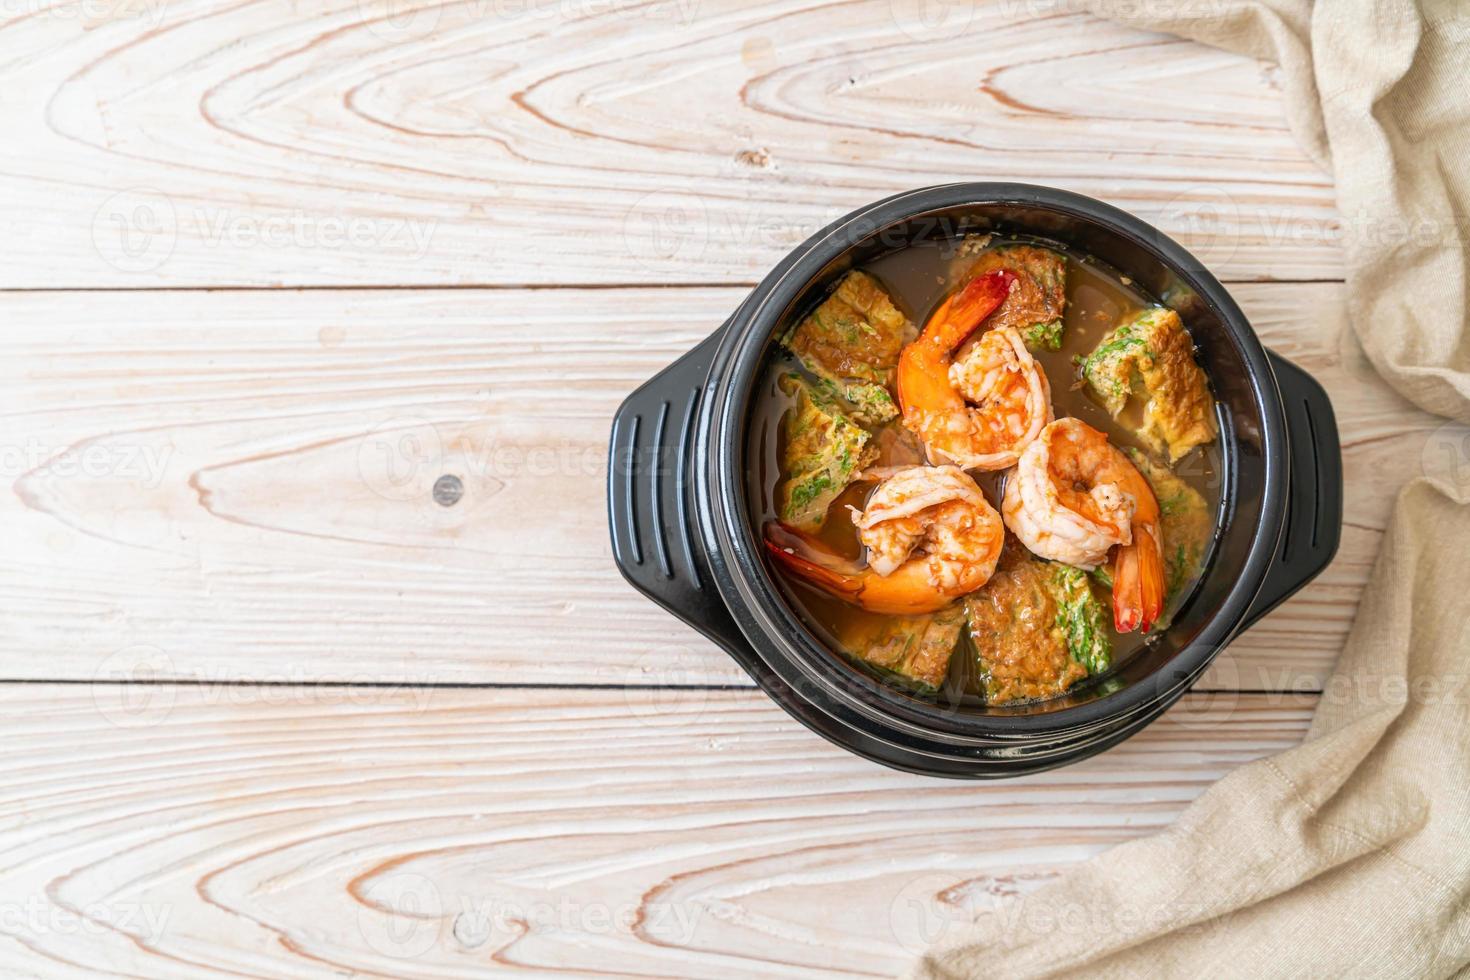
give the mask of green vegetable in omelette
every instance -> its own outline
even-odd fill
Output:
[[[810,373],[831,384],[834,390],[849,402],[853,419],[872,426],[894,419],[899,412],[888,391],[910,324],[875,279],[863,272],[849,272],[827,299],[779,340]]]
[[[1194,359],[1193,343],[1177,312],[1164,307],[1148,307],[1121,320],[1080,363],[1081,378],[1109,414],[1119,421],[1130,399],[1137,398],[1141,405],[1140,421],[1130,427],[1156,452],[1175,462],[1196,447],[1212,441],[1216,435],[1213,400],[1204,373]]]
[[[1002,704],[1058,696],[1089,675],[1106,671],[1111,665],[1112,646],[1106,611],[1093,593],[1087,573],[1077,568],[1036,558],[1012,537],[1005,545],[996,573],[985,587],[963,600],[975,657],[974,676],[988,704]]]
[[[870,445],[871,434],[850,417],[828,386],[813,383],[793,373],[781,377],[780,388],[795,397],[795,403],[783,419],[784,437],[782,471],[790,476],[777,487],[777,505],[780,518],[788,526],[810,533],[821,530],[831,505],[862,469],[876,457],[877,448]]]
[[[1042,349],[1054,351],[1060,349],[1062,336],[1062,323],[1059,319],[1044,323],[1035,323],[1028,327],[1023,336],[1028,346],[1034,349]]]
[[[1087,573],[1076,567],[1054,562],[1049,587],[1057,607],[1056,624],[1063,632],[1069,655],[1091,674],[1103,673],[1111,666],[1111,641],[1108,633],[1106,612],[1092,590]]]

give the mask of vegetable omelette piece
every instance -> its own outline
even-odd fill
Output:
[[[1152,486],[1160,508],[1165,564],[1165,593],[1166,607],[1200,574],[1208,546],[1213,536],[1214,522],[1205,497],[1161,463],[1138,449],[1131,448],[1127,451],[1131,460]],[[1168,614],[1156,627],[1167,627]]]
[[[1107,631],[1107,617],[1103,605],[1093,593],[1087,572],[1076,567],[1059,563],[1051,563],[1048,585],[1057,607],[1057,626],[1062,629],[1069,654],[1074,661],[1082,665],[1089,675],[1105,672],[1111,666],[1111,643]]]
[[[1213,441],[1216,436],[1213,400],[1203,371],[1194,360],[1193,343],[1177,313],[1164,307],[1149,307],[1125,318],[1101,340],[1097,347],[1081,362],[1082,378],[1102,405],[1117,420],[1133,395],[1142,399],[1142,420],[1135,431],[1150,447],[1173,463],[1197,446]]]
[[[928,689],[937,689],[943,683],[965,619],[963,605],[956,603],[935,614],[909,617],[865,617],[850,622],[839,642],[851,655],[881,670]]]
[[[832,383],[851,404],[859,421],[876,424],[895,418],[898,412],[888,389],[910,326],[875,279],[862,272],[852,271],[840,281],[835,291],[808,316],[797,323],[780,341],[811,373]]]
[[[1107,670],[1112,660],[1105,608],[1093,593],[1086,573],[1075,567],[1039,560],[1013,539],[1008,541],[996,573],[985,587],[964,600],[985,700],[992,705],[1057,696],[1086,676]]]
[[[964,282],[1001,268],[1018,274],[1010,294],[999,309],[985,320],[986,329],[1005,325],[1017,330],[1032,349],[1059,350],[1063,334],[1063,311],[1065,303],[1066,266],[1064,257],[1052,250],[1030,245],[1003,245],[983,252],[962,278]]]
[[[877,447],[869,445],[871,434],[846,415],[835,394],[821,383],[813,383],[795,374],[786,374],[778,381],[783,391],[795,396],[796,401],[783,418],[784,442],[782,453],[782,472],[790,475],[777,487],[777,504],[780,520],[791,527],[814,534],[824,525],[829,507],[861,470],[877,457]]]

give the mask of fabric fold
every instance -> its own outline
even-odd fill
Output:
[[[1452,975],[1470,967],[1470,592],[1464,574],[1470,550],[1470,493],[1465,485],[1419,478],[1401,492],[1346,646],[1323,692],[1304,744],[1239,768],[1203,793],[1167,831],[1111,849],[1025,896],[999,903],[930,951],[911,971],[914,978],[1061,976],[1427,977]],[[1428,411],[1470,422],[1470,348],[1466,235],[1470,194],[1470,4],[1449,0],[1075,0],[1070,5],[1147,29],[1167,32],[1280,64],[1291,130],[1337,183],[1351,325],[1376,369],[1399,392]],[[1454,478],[1470,485],[1470,465],[1460,465]]]
[[[1324,694],[1307,741],[1284,753],[1243,766],[1209,789],[1166,832],[1114,847],[1036,891],[995,907],[924,956],[910,975],[931,980],[987,975],[1020,976],[1258,975],[1265,976],[1442,976],[1470,964],[1470,680],[1470,596],[1457,570],[1470,548],[1470,493],[1421,478],[1403,491],[1345,652]]]
[[[1066,5],[1145,29],[1173,34],[1280,65],[1288,122],[1301,147],[1335,179],[1353,328],[1372,364],[1397,391],[1427,411],[1470,423],[1470,343],[1467,339],[1467,286],[1470,282],[1470,91],[1470,5],[1458,0],[1323,0],[1070,0]]]

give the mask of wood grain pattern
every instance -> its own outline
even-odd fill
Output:
[[[755,692],[686,691],[641,702],[650,692],[483,691],[26,685],[0,688],[0,881],[0,970],[16,977],[471,977],[504,969],[681,977],[893,975],[913,949],[1002,897],[1029,891],[1075,860],[1162,827],[1213,781],[1237,765],[1300,741],[1312,697],[1190,698],[1143,733],[1101,757],[1058,772],[991,784],[965,784],[894,773],[853,757],[800,728]]]
[[[0,498],[9,543],[0,559],[0,661],[7,677],[85,679],[146,664],[161,677],[256,681],[748,684],[724,654],[624,585],[610,561],[603,494],[609,422],[621,397],[718,325],[742,294],[732,289],[173,293],[0,296],[0,407],[6,435],[0,466],[12,492]],[[1205,684],[1257,690],[1316,689],[1341,647],[1399,485],[1423,468],[1429,438],[1449,430],[1399,399],[1374,377],[1344,327],[1340,285],[1242,284],[1235,292],[1266,342],[1313,373],[1333,392],[1345,449],[1347,500],[1342,552],[1320,579],[1232,646]],[[430,486],[445,472],[462,477],[466,495],[452,508],[433,503]]]
[[[1331,182],[1308,161],[1288,134],[1273,73],[1246,59],[1041,5],[1007,0],[967,5],[895,0],[739,4],[725,0],[471,0],[321,0],[216,4],[185,0],[17,4],[0,15],[0,238],[15,244],[0,271],[0,287],[720,283],[753,282],[795,243],[846,211],[901,190],[956,180],[1023,178],[1086,192],[1133,211],[1179,238],[1227,279],[1327,279],[1342,275]]]
[[[478,977],[492,970],[717,978],[889,975],[976,910],[1042,885],[1070,863],[1166,825],[1211,783],[1242,763],[1299,743],[1315,703],[1318,688],[1347,631],[1398,486],[1421,469],[1463,464],[1470,431],[1441,425],[1386,391],[1345,332],[1333,188],[1290,140],[1273,72],[1254,62],[1030,2],[630,0],[251,0],[37,0],[0,9],[0,372],[0,757],[0,977]],[[1196,691],[1139,736],[1101,757],[1056,773],[978,786],[899,775],[840,751],[788,720],[718,650],[625,586],[612,566],[602,505],[609,421],[621,397],[713,329],[774,261],[829,219],[888,194],[941,181],[1018,178],[1080,190],[1131,210],[1177,237],[1229,282],[1266,341],[1323,380],[1337,403],[1348,473],[1343,551],[1323,577],[1231,647]],[[431,487],[445,473],[464,483],[455,506],[434,504]],[[468,286],[497,288],[222,290],[213,287]]]

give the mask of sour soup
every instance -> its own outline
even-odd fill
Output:
[[[1100,260],[1043,240],[976,236],[911,244],[836,278],[827,294],[782,328],[757,386],[749,433],[749,496],[777,578],[808,626],[850,664],[921,696],[959,705],[1006,704],[1047,699],[1104,678],[1165,626],[1187,599],[1209,558],[1220,511],[1217,409],[1180,318]]]

